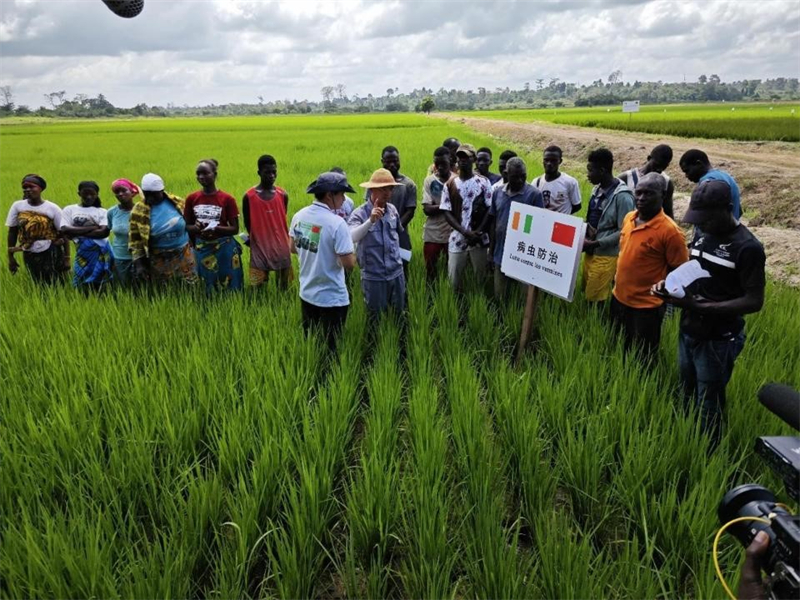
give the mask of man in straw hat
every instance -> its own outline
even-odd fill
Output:
[[[369,197],[364,204],[354,210],[348,221],[352,236],[352,240],[358,244],[357,251],[358,263],[361,269],[361,285],[368,311],[374,315],[391,307],[400,312],[405,308],[405,280],[400,252],[400,235],[403,231],[400,215],[396,207],[389,202],[394,187],[400,185],[389,170],[382,168],[374,172],[369,181],[359,184],[370,191]]]
[[[293,217],[289,230],[291,251],[299,256],[299,281],[303,326],[306,331],[313,327],[320,327],[325,335],[330,349],[334,347],[336,338],[346,319],[350,300],[345,281],[345,270],[351,270],[355,265],[354,249],[349,230],[344,220],[335,213],[343,205],[345,192],[354,192],[344,175],[332,172],[321,173],[308,187],[306,192],[316,197],[311,205],[299,210]]]

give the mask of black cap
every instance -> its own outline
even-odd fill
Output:
[[[682,221],[693,224],[700,224],[705,220],[707,211],[722,209],[730,209],[732,204],[731,189],[729,185],[725,181],[719,180],[705,180],[698,184],[692,194],[688,209]]]
[[[348,192],[355,193],[355,191],[348,182],[344,175],[336,172],[329,171],[319,175],[318,178],[309,185],[306,192],[310,194],[319,194],[327,192]]]

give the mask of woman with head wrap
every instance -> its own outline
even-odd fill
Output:
[[[62,216],[61,233],[76,243],[76,254],[73,267],[73,286],[86,291],[92,289],[99,291],[111,281],[113,258],[108,238],[109,232],[106,209],[101,207],[98,184],[93,181],[81,181],[78,185],[78,193],[81,203],[68,206],[63,209]]]
[[[60,234],[62,211],[55,203],[42,199],[42,193],[47,187],[46,181],[38,175],[30,174],[22,179],[22,189],[23,199],[13,203],[9,211],[6,222],[8,229],[8,256],[9,268],[12,274],[18,271],[19,266],[14,256],[15,252],[22,252],[25,265],[36,283],[52,283],[63,280],[65,271],[69,270],[69,258],[64,247],[64,240]]]
[[[213,159],[206,159],[199,162],[196,169],[196,177],[203,189],[187,195],[184,211],[184,217],[187,224],[187,229],[194,242],[199,276],[205,283],[207,293],[211,293],[215,288],[231,290],[241,290],[243,286],[243,271],[241,263],[242,248],[234,237],[239,231],[238,217],[239,213],[235,199],[229,194],[216,188],[218,162]]]
[[[192,284],[197,282],[195,256],[190,244],[183,215],[184,203],[183,199],[165,192],[164,180],[156,174],[148,173],[143,178],[140,186],[144,199],[134,205],[131,212],[129,232],[129,248],[134,264],[134,276],[137,281],[150,281],[163,284],[174,282]]]
[[[114,181],[111,185],[111,190],[117,198],[118,204],[110,209],[107,214],[108,226],[112,234],[111,247],[114,259],[114,274],[115,282],[123,286],[130,286],[133,276],[133,259],[128,248],[129,238],[130,217],[134,202],[134,198],[139,195],[139,187],[130,180],[122,178]]]

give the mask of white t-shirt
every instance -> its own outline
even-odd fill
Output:
[[[300,264],[299,276],[300,296],[304,301],[319,307],[335,307],[348,306],[350,302],[345,280],[345,271],[337,257],[355,252],[349,229],[346,222],[322,203],[315,201],[311,205],[300,210],[293,216],[289,230],[289,235],[294,241]]]
[[[34,206],[29,204],[27,200],[20,200],[13,203],[7,216],[6,223],[6,227],[18,227],[23,231],[20,231],[20,240],[24,245],[29,243],[25,240],[26,232],[26,224],[30,221],[30,217],[34,215],[42,215],[51,221],[56,232],[60,231],[62,220],[62,211],[60,207],[54,203],[44,199],[41,205]],[[51,240],[36,240],[23,249],[27,251],[36,253],[45,251],[51,246]]]
[[[644,175],[638,167],[624,172],[617,177],[626,184],[632,192],[634,191],[638,182]],[[665,172],[659,173],[665,180],[667,184],[669,184],[670,178]]]
[[[542,192],[544,205],[547,209],[569,215],[572,214],[572,206],[581,205],[581,199],[580,188],[576,179],[567,174],[562,172],[559,177],[552,181],[547,181],[543,174],[531,182],[533,186],[538,188]]]
[[[96,226],[108,226],[107,211],[105,208],[91,207],[85,207],[79,204],[74,204],[64,208],[62,212],[62,225],[77,227]],[[103,244],[105,238],[92,240],[99,244]],[[84,238],[75,238],[74,242],[78,243]]]
[[[74,204],[64,208],[62,212],[62,225],[77,227],[96,226],[108,226],[107,214],[107,210],[103,208],[93,207],[85,207],[79,204]]]

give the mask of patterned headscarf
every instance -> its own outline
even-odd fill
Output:
[[[124,178],[120,178],[113,181],[111,187],[112,192],[119,187],[123,187],[131,191],[135,195],[139,195],[140,191],[139,187],[135,183],[128,179]]]
[[[22,183],[31,183],[39,187],[43,192],[47,186],[45,179],[40,176],[36,174],[28,174],[23,177]]]

